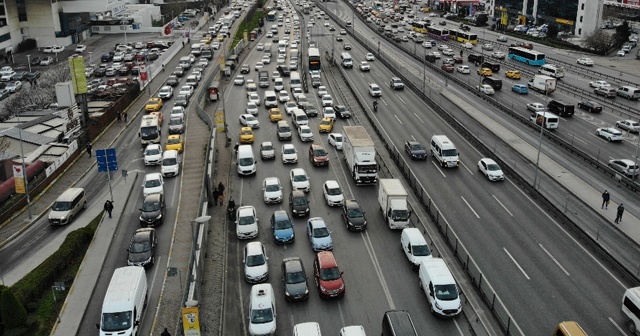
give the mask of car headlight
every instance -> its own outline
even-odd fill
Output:
[[[436,301],[435,300],[435,305],[436,309],[441,310],[442,310],[442,309],[438,302]]]

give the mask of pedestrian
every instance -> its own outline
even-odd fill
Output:
[[[127,120],[128,115],[126,111],[123,111],[122,113],[123,115],[124,121],[126,124]]]
[[[92,154],[92,145],[91,143],[87,143],[86,148],[87,152],[89,156],[90,158]]]
[[[219,192],[218,199],[219,205],[222,206],[223,206],[224,202],[224,194],[221,192]]]
[[[460,50],[460,54],[459,52],[461,58],[463,55],[463,50]]]
[[[617,209],[617,215],[615,221],[615,223],[620,223],[621,220],[624,212],[624,208],[623,204],[620,204]]]
[[[225,188],[222,182],[219,182],[218,186],[217,187],[219,194],[223,194],[225,189]]]
[[[111,218],[112,218],[113,203],[109,200],[107,200],[104,205],[104,209],[108,214],[110,219]]]
[[[162,331],[161,336],[171,336],[171,335],[166,327],[165,326],[163,333]]]
[[[121,112],[119,111],[116,113],[117,123],[120,123],[121,119]]]
[[[602,204],[601,208],[607,209],[610,199],[610,195],[607,190],[605,190],[602,195]]]
[[[214,205],[218,205],[218,202],[219,192],[217,188],[214,188],[213,193],[212,191],[212,196],[214,203]]]
[[[185,44],[185,40],[182,41],[182,45],[184,48]]]
[[[238,149],[239,147],[239,143],[237,141],[234,146],[234,151],[237,156]]]

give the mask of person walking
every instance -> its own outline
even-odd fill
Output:
[[[219,192],[217,188],[214,188],[213,192],[212,193],[212,197],[214,204],[214,205],[218,205],[218,202]]]
[[[218,199],[219,205],[222,206],[223,206],[224,202],[224,194],[221,192],[219,192]]]
[[[121,113],[119,110],[116,114],[117,123],[120,123],[121,119]]]
[[[90,143],[89,142],[86,146],[87,154],[88,152],[89,157],[91,157],[92,153],[92,144]]]
[[[619,224],[622,218],[624,212],[624,208],[623,204],[620,204],[617,209],[617,215],[615,220],[616,221],[614,222]]]
[[[127,123],[127,118],[128,116],[126,111],[123,111],[122,114],[123,114],[124,122]]]
[[[109,200],[107,200],[104,205],[104,209],[108,214],[110,219],[111,218],[112,218],[113,203]]]
[[[222,182],[219,182],[218,186],[217,187],[219,194],[223,194],[225,189],[225,188]]]
[[[610,199],[610,195],[607,190],[605,190],[602,195],[602,204],[601,208],[606,209],[608,208],[608,206]]]
[[[160,336],[171,336],[171,335],[167,328],[165,327],[163,332],[162,332]]]

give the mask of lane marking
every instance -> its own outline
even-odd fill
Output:
[[[401,125],[403,125],[402,121],[400,120],[398,116],[394,114],[394,116]]]
[[[513,217],[513,215],[505,205],[494,195],[492,195],[492,196],[505,211],[512,217]]]
[[[608,319],[620,333],[622,335],[627,335],[625,331],[610,317]]]
[[[414,115],[421,123],[426,125],[426,124],[415,112],[413,113]]]
[[[570,276],[569,272],[559,263],[555,257],[553,257],[551,253],[541,244],[538,245],[542,248],[542,249],[556,264],[567,276]]]
[[[524,275],[527,279],[528,280],[530,280],[530,278],[527,274],[523,269],[516,261],[508,251],[507,249],[503,247],[503,249],[508,256],[512,261],[519,269]]]
[[[373,264],[374,269],[377,274],[385,296],[390,307],[390,309],[396,309],[388,286],[383,274],[382,269],[380,265],[376,254],[373,247],[373,243],[371,242],[368,230],[364,230],[366,231],[361,232],[361,236],[365,244],[365,246]]]
[[[479,220],[480,216],[477,213],[467,201],[463,196],[460,196],[461,198],[474,214]]]
[[[460,161],[460,162],[465,169],[472,175],[474,175],[474,173],[465,165],[463,161]]]

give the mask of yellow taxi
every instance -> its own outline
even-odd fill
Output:
[[[322,133],[330,133],[332,130],[334,124],[334,120],[335,119],[326,117],[322,119],[319,124],[319,132]]]
[[[492,74],[492,72],[490,68],[481,68],[477,70],[478,75],[485,76],[491,76]]]
[[[516,70],[510,70],[505,72],[505,76],[509,78],[516,79],[521,79],[521,75],[520,71]]]
[[[163,104],[162,99],[160,98],[155,97],[149,99],[145,106],[145,111],[149,112],[153,112],[158,111],[162,108]]]
[[[225,38],[225,35],[223,34],[218,34],[217,39],[219,42],[223,42]]]
[[[212,39],[210,35],[204,35],[201,40],[202,42],[206,44],[210,44],[210,43]]]
[[[279,108],[271,108],[269,111],[269,115],[270,121],[275,122],[282,120],[282,114]]]
[[[175,135],[169,135],[165,146],[165,150],[176,150],[179,152],[177,153],[182,153],[183,149],[183,141],[182,137],[178,134],[173,134]]]
[[[161,125],[162,125],[163,121],[163,113],[158,111],[159,112],[152,112],[148,114],[152,116],[157,116],[158,120],[158,124]]]
[[[247,143],[252,144],[254,141],[254,135],[253,131],[251,127],[242,127],[240,130],[240,143]]]

